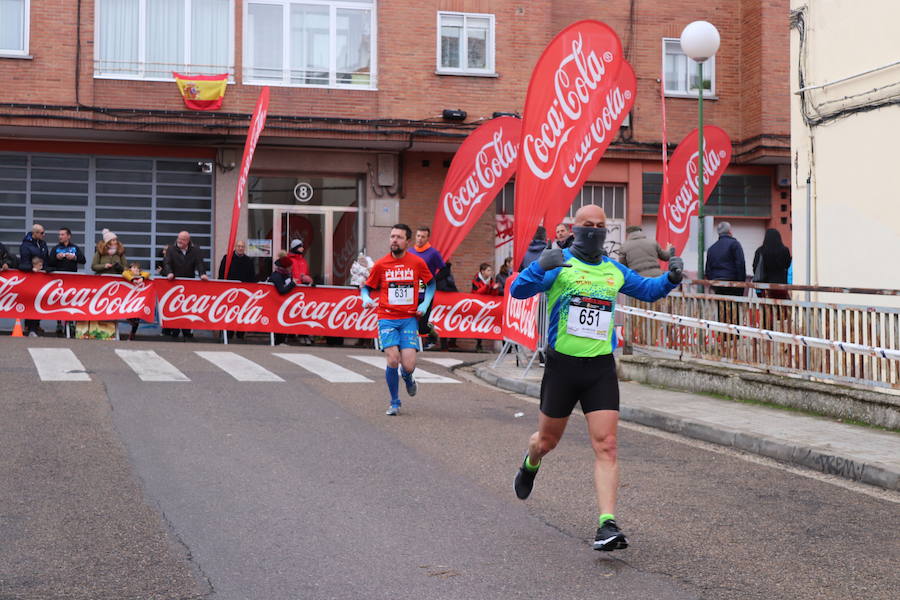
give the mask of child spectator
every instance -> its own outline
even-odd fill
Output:
[[[33,257],[31,262],[32,264],[32,272],[39,273],[47,273],[44,269],[44,259],[38,256]]]
[[[489,263],[481,263],[478,274],[472,279],[472,293],[488,295],[501,295],[501,290],[500,285],[493,279],[493,269]]]
[[[145,281],[150,279],[150,273],[147,271],[141,271],[139,264],[132,262],[127,270],[123,272],[123,277],[133,285],[136,287],[142,286]],[[128,339],[131,341],[135,340],[140,320],[137,318],[128,319],[128,320],[132,327]]]
[[[506,258],[501,266],[495,279],[499,286],[501,295],[505,295],[506,291],[506,283],[512,272],[512,256]]]

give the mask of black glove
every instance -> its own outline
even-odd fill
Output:
[[[566,263],[561,249],[557,248],[550,248],[543,250],[537,261],[540,268],[545,272],[547,272],[559,267],[571,267],[572,265]]]
[[[672,257],[669,261],[669,270],[668,277],[670,282],[676,285],[680,284],[684,277],[683,272],[684,265],[682,257]]]

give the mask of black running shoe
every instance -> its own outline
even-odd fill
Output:
[[[515,477],[514,484],[515,491],[518,498],[523,500],[528,498],[532,490],[537,471],[538,470],[532,471],[526,468],[524,459]]]
[[[625,535],[622,533],[613,519],[608,519],[597,530],[593,547],[597,551],[608,551],[625,549],[628,545]]]

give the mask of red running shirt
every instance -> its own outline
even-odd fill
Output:
[[[390,253],[375,262],[365,285],[373,290],[379,290],[377,314],[380,319],[398,319],[415,317],[419,301],[419,280],[427,285],[432,280],[432,275],[425,262],[407,251],[402,258],[397,259]]]

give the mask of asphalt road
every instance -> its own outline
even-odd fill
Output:
[[[465,373],[422,362],[423,367],[460,383],[421,384],[418,397],[405,400],[401,417],[387,417],[383,372],[347,355],[376,354],[371,350],[292,347],[277,352],[312,353],[371,379],[372,383],[331,383],[278,357],[266,346],[160,342],[115,343],[0,338],[0,598],[209,598],[214,599],[425,598],[446,599],[615,597],[640,599],[723,598],[895,598],[900,585],[900,495],[841,484],[735,453],[629,426],[620,430],[622,484],[617,518],[632,542],[628,550],[601,554],[590,549],[596,516],[591,475],[592,456],[582,417],[575,416],[561,445],[545,461],[531,499],[521,503],[512,492],[512,478],[537,417],[537,407],[528,399],[479,384]],[[80,359],[91,381],[41,382],[27,347],[68,347]],[[114,354],[114,348],[154,350],[191,379],[183,382],[144,382]],[[284,382],[241,382],[194,352],[232,350],[280,376]],[[482,358],[486,356],[426,353],[425,357]]]

